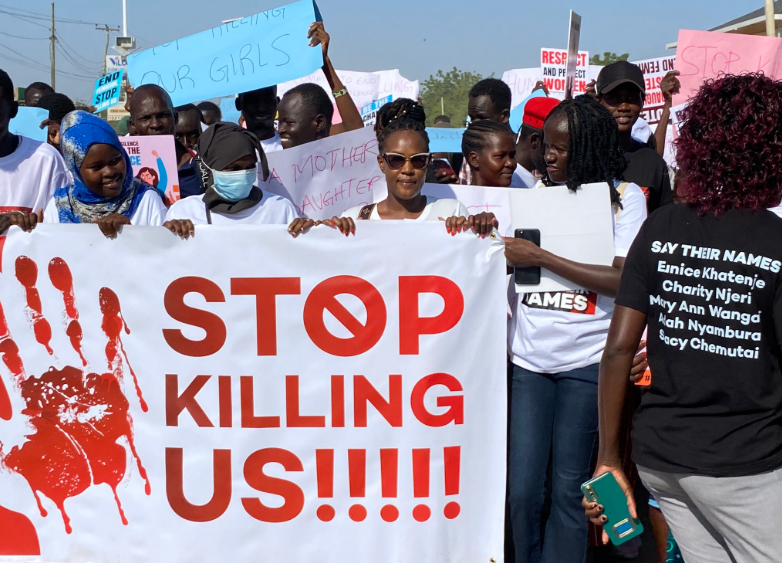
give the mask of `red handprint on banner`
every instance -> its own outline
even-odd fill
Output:
[[[27,375],[17,345],[13,339],[0,303],[0,357],[11,375],[10,387],[0,377],[0,420],[10,420],[14,415],[25,417],[30,431],[21,445],[16,445],[6,451],[0,441],[0,467],[17,473],[28,482],[43,517],[48,516],[40,497],[47,497],[61,512],[67,534],[73,531],[65,507],[65,501],[80,494],[93,485],[107,484],[112,490],[123,524],[128,524],[116,489],[125,477],[127,465],[127,448],[135,460],[147,494],[151,492],[150,484],[134,443],[133,424],[128,401],[123,392],[125,368],[130,371],[142,411],[148,410],[122,344],[121,332],[131,333],[123,317],[117,295],[107,287],[101,289],[98,296],[102,315],[101,327],[107,338],[106,351],[107,372],[99,373],[89,370],[81,345],[82,333],[70,269],[62,258],[55,258],[47,265],[51,284],[63,294],[63,328],[83,366],[52,367],[40,376]],[[15,275],[25,290],[27,319],[37,340],[53,358],[54,352],[50,345],[53,330],[44,315],[38,288],[38,265],[27,256],[19,256],[15,264]],[[40,555],[40,548],[35,528],[27,517],[0,507],[0,555]],[[25,407],[14,414],[10,394],[17,392]]]

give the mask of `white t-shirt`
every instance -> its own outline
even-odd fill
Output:
[[[633,126],[631,133],[631,137],[645,144],[649,139],[652,136],[653,132],[649,125],[644,119],[639,117]]]
[[[212,225],[259,224],[283,224],[288,225],[295,219],[299,217],[292,203],[288,200],[264,190],[261,201],[253,207],[241,211],[235,214],[222,214],[212,210],[211,214]],[[180,219],[189,219],[196,225],[203,225],[208,224],[203,196],[193,196],[177,201],[169,208],[165,220]]]
[[[131,225],[146,226],[160,226],[164,223],[167,210],[157,190],[152,189],[146,191],[143,195],[134,213],[130,219]],[[51,198],[44,212],[44,223],[59,223],[60,221],[55,199]]]
[[[265,153],[268,155],[269,153],[283,150],[279,134],[275,130],[274,136],[268,139],[264,140],[260,140],[261,145]]]
[[[15,211],[30,212],[45,208],[56,189],[66,186],[70,183],[70,177],[64,160],[56,149],[45,142],[41,142],[19,135],[19,145],[13,153],[0,159],[0,214]]]
[[[466,217],[470,215],[466,207],[457,200],[448,198],[441,199],[430,196],[426,196],[426,205],[422,214],[414,221],[437,221],[441,218],[446,219],[451,216]],[[341,216],[357,219],[361,210],[365,206],[356,206],[344,212]],[[381,220],[377,208],[376,204],[370,216],[370,220]]]
[[[585,290],[563,292],[512,294],[510,302],[512,316],[509,322],[508,343],[512,362],[525,369],[540,373],[559,373],[585,367],[599,362],[603,352],[614,305],[614,299]],[[646,199],[640,188],[634,184],[628,184],[622,198],[623,207],[614,225],[615,257],[626,257],[631,245],[647,216]]]
[[[517,164],[517,168],[513,175],[510,187],[523,188],[529,189],[535,187],[538,181],[532,173],[519,164]]]

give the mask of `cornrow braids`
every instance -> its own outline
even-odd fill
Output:
[[[573,192],[582,184],[605,182],[610,186],[612,204],[621,207],[621,198],[614,185],[615,180],[622,180],[627,164],[619,141],[618,128],[615,120],[607,109],[589,96],[583,95],[564,101],[554,108],[546,120],[556,119],[564,113],[568,123],[568,154],[566,174],[566,184]]]
[[[425,124],[426,120],[426,115],[423,107],[417,101],[406,98],[399,98],[381,107],[377,114],[375,126],[375,132],[378,136],[384,128],[394,121],[403,118],[411,119]]]
[[[419,133],[425,142],[428,152],[429,148],[429,138],[424,123],[418,120],[407,117],[401,117],[392,121],[379,132],[377,136],[379,154],[385,154],[385,146],[388,138],[394,133],[405,131],[413,131]]]
[[[489,138],[493,135],[508,135],[513,139],[515,145],[515,138],[513,132],[507,124],[494,122],[489,120],[478,120],[470,123],[464,133],[462,139],[462,153],[465,158],[472,152],[479,152],[485,148],[488,143]]]

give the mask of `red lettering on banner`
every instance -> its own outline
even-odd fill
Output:
[[[165,448],[166,493],[169,504],[174,512],[183,519],[194,522],[207,522],[215,520],[224,514],[230,503],[232,494],[231,483],[231,450],[217,449],[213,452],[213,496],[206,504],[200,505],[191,504],[185,497],[183,489],[183,448]]]
[[[459,287],[452,280],[438,276],[401,276],[399,280],[399,331],[400,355],[417,355],[419,351],[419,336],[426,334],[430,335],[444,333],[456,326],[464,312],[464,297]],[[442,313],[435,317],[419,317],[419,298],[422,293],[433,293],[439,295],[444,300],[444,307]]]
[[[244,465],[244,477],[248,485],[258,491],[283,497],[284,502],[281,506],[276,508],[267,506],[259,498],[242,498],[241,502],[246,512],[255,519],[263,522],[278,523],[290,521],[300,514],[304,505],[304,494],[301,488],[293,482],[287,480],[269,476],[264,473],[265,464],[278,463],[288,472],[300,472],[304,470],[301,460],[292,452],[278,448],[266,448],[252,453],[247,459]]]
[[[221,375],[218,376],[219,416],[219,426],[222,428],[228,428],[232,427],[232,395],[231,380],[230,376]]]
[[[240,383],[241,422],[242,428],[276,428],[280,427],[280,416],[256,416],[254,413],[254,380],[252,376],[240,376]]]
[[[166,311],[174,320],[203,329],[207,333],[202,340],[194,341],[186,338],[179,329],[163,329],[163,335],[166,341],[171,348],[182,355],[194,357],[203,357],[211,355],[219,351],[225,343],[226,337],[226,329],[225,325],[219,316],[210,312],[190,307],[184,304],[184,296],[190,293],[200,293],[204,298],[206,302],[225,302],[225,297],[219,286],[212,281],[199,277],[183,277],[172,282],[166,290],[164,297],[164,304]]]
[[[332,375],[331,380],[331,413],[332,427],[344,427],[345,425],[344,376],[340,375]]]
[[[179,426],[179,415],[186,409],[198,427],[213,427],[213,424],[196,400],[195,396],[204,386],[212,376],[206,375],[196,376],[180,396],[178,392],[178,376],[175,374],[166,374],[165,388],[166,394],[166,426]]]
[[[371,349],[380,339],[384,331],[387,317],[385,304],[381,295],[373,285],[365,280],[352,276],[336,276],[323,281],[314,288],[307,298],[304,308],[304,326],[310,338],[317,347],[331,355],[345,357],[361,355]],[[364,326],[335,298],[341,294],[349,294],[358,297],[364,304],[367,314],[367,320]],[[354,335],[350,338],[339,338],[330,333],[324,323],[323,314],[327,310]]]
[[[462,395],[442,396],[437,398],[436,403],[438,407],[447,408],[447,411],[441,414],[434,414],[428,411],[424,401],[427,391],[436,385],[443,385],[453,392],[462,392],[463,388],[458,379],[451,375],[443,373],[435,373],[422,378],[414,387],[411,396],[411,406],[414,414],[421,423],[433,427],[442,427],[452,423],[459,425],[464,423],[464,404]]]
[[[299,376],[293,375],[289,375],[285,377],[286,391],[286,427],[307,427],[311,428],[320,427],[325,427],[325,416],[305,416],[300,414]]]
[[[257,337],[257,356],[275,356],[277,352],[276,307],[276,296],[281,295],[300,295],[300,278],[231,278],[231,295],[254,295],[256,299]]]
[[[367,404],[371,403],[392,427],[402,427],[402,375],[389,375],[389,398],[387,402],[377,389],[363,376],[359,375],[354,378],[354,427],[367,427]]]

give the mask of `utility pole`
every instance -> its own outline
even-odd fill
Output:
[[[766,35],[770,37],[776,37],[775,13],[774,0],[765,0],[766,29]]]
[[[110,32],[118,32],[121,30],[118,28],[112,28],[105,24],[101,26],[95,23],[95,28],[98,30],[105,31],[106,35],[106,43],[103,61],[103,75],[107,74],[107,66],[106,59],[107,59],[110,40]]]
[[[51,20],[50,53],[51,77],[51,84],[52,88],[56,90],[55,81],[55,39],[56,41],[55,32],[55,21],[54,8],[54,4],[52,1],[51,6]]]
[[[123,37],[127,37],[127,0],[123,0],[123,24],[122,29]]]

